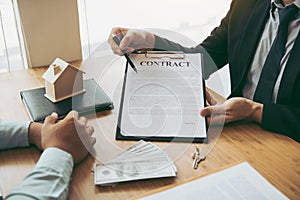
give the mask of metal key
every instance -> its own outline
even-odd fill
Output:
[[[193,164],[193,168],[196,169],[197,169],[199,164],[201,160],[199,158],[195,158]]]
[[[197,169],[200,162],[205,160],[206,157],[202,158],[199,157],[199,158],[194,159],[193,166],[194,169]]]
[[[205,160],[206,157],[201,157],[200,155],[200,151],[198,145],[196,145],[196,152],[193,153],[192,158],[194,159],[193,164],[193,168],[196,169],[197,169],[200,162],[204,160]]]

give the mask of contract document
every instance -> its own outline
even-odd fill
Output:
[[[207,131],[206,119],[200,115],[200,111],[205,105],[205,87],[201,71],[202,66],[201,58],[202,54],[185,54],[178,52],[170,52],[160,53],[149,52],[141,54],[132,54],[130,57],[135,66],[137,73],[127,64],[124,80],[121,103],[120,107],[116,139],[126,139],[135,140],[142,139],[147,140],[170,141],[194,141],[199,142],[205,140]]]

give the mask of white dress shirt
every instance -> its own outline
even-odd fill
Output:
[[[22,183],[15,188],[5,199],[10,200],[28,200],[37,199],[41,200],[52,199],[67,199],[68,192],[68,188],[73,168],[73,161],[72,156],[68,153],[60,149],[56,148],[47,148],[42,154],[40,158],[32,172],[24,179]],[[0,121],[0,149],[29,146],[28,138],[29,122],[23,123],[14,122]]]
[[[249,99],[253,99],[255,92],[262,70],[264,64],[270,49],[274,40],[276,36],[279,23],[279,18],[278,9],[283,7],[279,0],[273,0],[270,2],[276,6],[274,10],[272,9],[270,10],[269,19],[266,24],[262,35],[260,40],[249,71],[248,74],[245,85],[243,89],[243,96]],[[299,33],[300,29],[300,14],[299,11],[294,20],[291,21],[289,25],[288,36],[286,46],[286,50],[281,61],[280,67],[280,71],[275,84],[273,92],[273,102],[276,103],[279,88],[283,73],[291,51],[295,41]],[[293,3],[300,9],[300,0],[295,0]]]

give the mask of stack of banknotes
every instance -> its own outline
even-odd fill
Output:
[[[177,169],[173,162],[166,153],[162,151],[159,147],[155,145],[150,142],[146,142],[141,140],[108,162],[104,164],[96,164],[94,171],[94,181],[96,185],[109,185],[121,182],[153,178],[172,177],[176,176]]]

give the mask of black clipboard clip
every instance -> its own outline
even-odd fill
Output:
[[[134,53],[139,54],[145,54],[145,57],[148,58],[153,58],[166,60],[175,59],[184,59],[185,57],[185,53],[181,51],[137,51]]]

